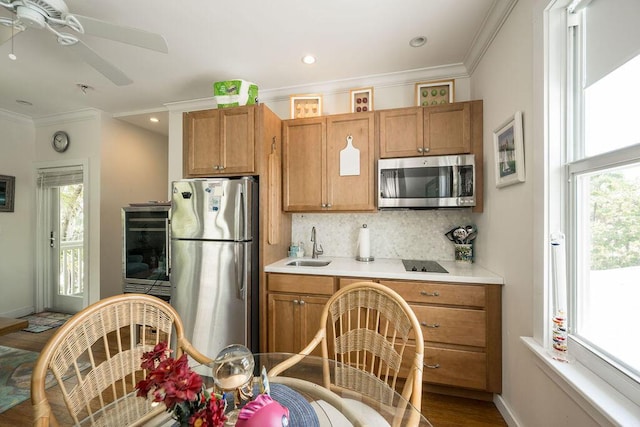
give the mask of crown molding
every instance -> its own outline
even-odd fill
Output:
[[[347,93],[355,87],[372,86],[377,88],[410,85],[427,80],[435,80],[457,78],[468,78],[469,74],[463,63],[454,64],[376,75],[361,76],[353,78],[314,83],[306,85],[290,86],[272,89],[259,89],[259,101],[263,103],[268,101],[272,102],[288,100],[291,94],[300,93],[320,93],[327,95]],[[171,112],[180,112],[193,111],[216,108],[217,104],[213,97],[163,104]]]
[[[95,109],[85,109],[77,111],[55,114],[39,117],[33,120],[36,127],[53,125],[61,123],[65,123],[89,120],[98,119],[101,117],[102,111]]]
[[[489,47],[512,11],[518,0],[496,0],[493,5],[490,11],[486,17],[479,31],[474,38],[474,41],[470,49],[465,56],[463,62],[469,74],[473,73]]]
[[[33,125],[33,119],[29,116],[17,113],[2,109],[0,109],[0,117],[5,120],[17,123],[24,124]]]

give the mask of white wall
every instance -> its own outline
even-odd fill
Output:
[[[534,35],[541,37],[542,13],[542,8],[533,0],[520,0],[474,72],[471,77],[472,98],[484,99],[484,128],[485,188],[484,213],[477,218],[478,228],[491,237],[479,241],[477,245],[478,262],[490,270],[504,277],[503,300],[503,392],[497,404],[510,412],[513,419],[521,426],[598,425],[580,407],[539,369],[534,356],[521,342],[520,336],[533,336],[535,318],[540,318],[539,313],[534,313],[534,291],[537,287],[534,278],[542,276],[534,268],[536,242],[540,239],[537,216],[544,214],[542,201],[534,198],[534,187],[544,172],[542,163],[534,160],[543,158],[538,154],[543,148],[541,115],[534,111],[534,97],[540,97],[543,90],[540,78],[534,78],[534,72],[541,72],[540,54],[534,51]],[[499,189],[495,188],[493,130],[518,110],[523,112],[526,182]],[[535,47],[540,50],[542,43],[536,39]]]
[[[35,202],[31,164],[34,154],[34,131],[33,122],[28,118],[0,112],[0,129],[2,129],[0,163],[0,175],[15,176],[14,212],[0,212],[0,295],[0,316],[13,317],[29,314],[33,309],[35,276],[33,265],[32,251],[34,238],[34,229],[30,220],[33,216]]]
[[[36,188],[34,173],[37,168],[72,162],[89,164],[89,203],[85,208],[89,215],[89,286],[87,302],[96,301],[102,297],[122,292],[121,271],[121,234],[120,207],[132,202],[166,199],[167,162],[167,138],[111,118],[106,114],[96,110],[86,110],[41,118],[35,121],[12,113],[0,112],[0,125],[3,135],[0,145],[0,175],[16,175],[15,213],[0,213],[0,290],[3,297],[0,301],[0,316],[16,317],[32,313],[36,308],[36,240],[35,232],[36,210]],[[51,146],[51,137],[56,130],[65,130],[70,136],[70,147],[65,153],[56,153]]]

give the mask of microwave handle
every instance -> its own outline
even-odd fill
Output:
[[[459,168],[457,165],[453,165],[452,168],[452,183],[451,196],[455,198],[460,197],[461,191],[460,193],[460,188],[461,182],[460,184]]]

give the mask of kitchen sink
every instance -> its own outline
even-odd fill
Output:
[[[291,261],[286,264],[287,266],[310,267],[321,267],[329,265],[332,262],[329,260],[314,260],[306,259],[304,260],[299,260]]]

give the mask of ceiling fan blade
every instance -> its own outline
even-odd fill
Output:
[[[81,41],[79,41],[73,45],[65,46],[72,50],[87,63],[114,83],[119,86],[130,85],[133,81],[120,70],[100,56],[88,46]]]
[[[164,53],[168,53],[168,47],[166,41],[163,36],[157,34],[134,28],[126,27],[88,17],[73,14],[78,19],[84,28],[86,34],[140,47]]]

